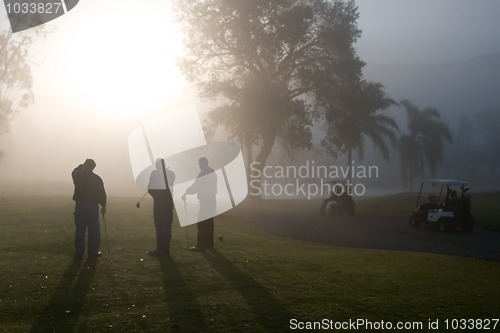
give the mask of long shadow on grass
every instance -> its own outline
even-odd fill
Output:
[[[82,264],[82,260],[74,259],[63,274],[54,294],[34,325],[30,328],[32,333],[39,332],[73,332],[77,330],[76,328],[84,306],[84,302],[93,278],[95,272],[97,260],[90,258]],[[78,331],[82,332],[86,331],[84,327],[79,327]]]
[[[165,293],[165,301],[167,304],[170,327],[173,331],[190,332],[205,332],[209,330],[208,325],[204,317],[200,307],[196,301],[196,297],[193,293],[187,286],[182,275],[175,262],[171,257],[160,257],[158,258],[163,276],[163,282]]]
[[[268,331],[281,331],[286,330],[291,319],[297,317],[282,305],[266,288],[261,285],[250,276],[244,273],[240,270],[229,260],[220,253],[215,250],[203,252],[204,256],[212,265],[243,297],[252,308],[260,325]]]

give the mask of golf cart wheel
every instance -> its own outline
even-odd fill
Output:
[[[409,220],[410,225],[413,227],[418,227],[419,225],[420,224],[415,215],[412,215]]]

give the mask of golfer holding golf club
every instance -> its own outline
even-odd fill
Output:
[[[75,231],[74,243],[75,249],[75,258],[82,258],[85,251],[85,237],[87,229],[88,231],[88,254],[90,258],[94,258],[100,255],[99,249],[100,243],[99,206],[101,204],[101,213],[104,215],[106,211],[106,202],[107,198],[102,179],[98,175],[93,172],[96,165],[93,159],[87,159],[86,161],[75,168],[72,173],[73,182],[75,187],[73,198],[75,205],[74,215]]]
[[[216,213],[217,175],[209,165],[208,159],[204,157],[200,157],[198,162],[200,168],[200,172],[193,184],[189,187],[183,195],[182,200],[186,201],[186,195],[191,194],[197,194],[200,206],[197,227],[197,244],[189,249],[193,251],[202,251],[206,249],[212,249],[214,244],[214,221],[213,217]]]
[[[173,218],[173,200],[171,191],[175,178],[175,172],[165,168],[165,163],[163,159],[158,159],[155,164],[156,169],[151,172],[148,187],[148,192],[153,198],[154,203],[153,208],[153,215],[156,234],[156,248],[148,253],[151,256],[156,257],[169,255],[170,244],[171,240],[171,230]]]

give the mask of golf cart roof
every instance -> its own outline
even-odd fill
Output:
[[[427,180],[423,180],[422,183],[435,185],[439,185],[444,186],[442,185],[453,186],[460,186],[468,184],[466,182],[461,180],[447,179],[429,179]]]

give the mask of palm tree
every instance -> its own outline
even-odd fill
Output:
[[[438,110],[432,107],[428,107],[422,110],[406,99],[400,102],[406,111],[408,119],[407,122],[408,134],[401,135],[400,144],[401,168],[403,183],[410,185],[410,191],[413,191],[412,181],[417,176],[423,178],[426,165],[433,176],[439,165],[441,165],[443,159],[444,139],[451,143],[453,140],[448,126],[440,120],[440,114]]]
[[[379,112],[379,111],[398,104],[385,94],[383,85],[379,83],[363,81],[358,89],[352,90],[339,96],[339,102],[336,108],[330,113],[331,119],[327,119],[328,129],[327,136],[323,142],[324,146],[340,145],[342,150],[347,156],[347,165],[352,166],[352,157],[353,151],[357,149],[361,160],[364,155],[364,146],[366,138],[369,138],[380,152],[385,160],[389,160],[389,151],[386,139],[395,146],[397,145],[397,138],[396,134],[398,127],[394,119],[386,115]]]

